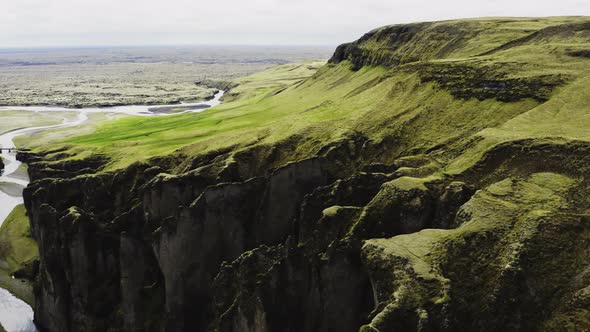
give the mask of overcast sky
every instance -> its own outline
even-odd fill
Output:
[[[106,0],[4,0],[0,9],[0,47],[90,46],[95,45],[150,45],[173,44],[313,44],[334,45],[355,39],[373,28],[388,24],[470,17],[491,16],[527,16],[590,15],[590,0],[349,0]]]

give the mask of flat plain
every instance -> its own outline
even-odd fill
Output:
[[[187,46],[182,47],[85,48],[77,49],[0,49],[0,105],[9,106],[36,105],[55,105],[73,107],[106,106],[140,104],[172,104],[181,102],[193,102],[212,97],[216,89],[208,85],[212,82],[226,82],[237,77],[242,77],[278,64],[313,59],[327,59],[330,55],[332,47],[301,46],[287,47],[273,46]]]

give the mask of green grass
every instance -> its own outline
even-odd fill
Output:
[[[552,138],[558,140],[564,139],[590,141],[590,111],[590,92],[587,87],[590,82],[590,77],[583,77],[558,91],[551,100],[507,121],[499,126],[480,131],[476,135],[480,141],[474,148],[468,150],[459,158],[449,165],[448,169],[449,173],[460,173],[480,159],[484,153],[500,143],[528,138]]]
[[[100,127],[91,134],[80,136],[63,141],[74,147],[72,151],[82,156],[91,153],[106,153],[117,160],[113,168],[124,166],[134,161],[171,152],[183,146],[188,152],[193,151],[205,152],[231,145],[246,145],[258,142],[275,142],[288,137],[298,132],[323,129],[310,127],[310,124],[343,118],[350,112],[364,106],[364,99],[356,99],[354,103],[336,113],[329,99],[337,100],[342,98],[344,94],[355,89],[359,81],[366,82],[376,78],[383,74],[383,70],[373,69],[349,74],[349,82],[341,83],[341,90],[331,90],[330,85],[334,83],[331,78],[317,80],[313,87],[305,90],[317,89],[320,85],[322,90],[304,98],[299,94],[293,94],[290,90],[298,90],[292,84],[312,75],[317,67],[317,63],[299,64],[280,66],[245,79],[240,88],[234,90],[241,95],[232,101],[211,110],[198,114],[192,114],[155,118],[129,118],[109,123]],[[347,129],[343,128],[333,131],[332,136],[337,136]],[[347,69],[342,66],[341,71],[347,73]],[[281,91],[288,85],[292,85],[288,89]],[[322,92],[333,92],[331,96]]]
[[[13,279],[11,275],[4,270],[0,270],[0,287],[5,289],[9,291],[16,297],[22,300],[28,304],[33,307],[35,302],[33,291],[33,287],[31,283],[23,279]]]
[[[291,64],[280,66],[237,80],[238,86],[227,95],[225,104],[198,114],[187,114],[155,118],[129,118],[99,123],[94,131],[78,136],[70,129],[65,137],[55,133],[52,140],[68,148],[74,158],[82,158],[94,153],[109,155],[113,159],[107,170],[121,168],[137,160],[174,153],[195,155],[230,147],[236,152],[256,146],[270,146],[290,140],[289,157],[284,162],[313,156],[325,144],[360,134],[376,144],[383,142],[387,148],[381,151],[376,150],[370,158],[378,162],[390,162],[401,156],[427,152],[438,161],[448,174],[458,174],[472,166],[488,151],[500,143],[525,137],[588,140],[590,96],[588,88],[590,68],[587,58],[566,55],[572,50],[590,48],[587,32],[575,30],[556,34],[551,31],[518,43],[512,42],[542,29],[560,24],[587,23],[590,19],[583,17],[556,17],[552,18],[493,18],[427,23],[419,30],[413,40],[396,48],[388,44],[387,38],[377,38],[380,30],[374,36],[355,45],[377,63],[352,71],[348,60],[318,68],[320,63]],[[477,84],[486,80],[511,80],[524,83],[510,91],[513,100],[500,100]],[[452,67],[459,68],[450,87],[439,80],[424,82],[425,73]],[[535,95],[534,85],[549,76],[565,78],[565,84],[553,90],[549,89]],[[391,52],[387,56],[406,59],[398,66],[380,66],[378,61],[384,57],[382,52]],[[470,90],[486,92],[479,98],[470,98]],[[478,68],[475,74],[462,74],[462,68]],[[29,144],[41,151],[41,141]],[[530,91],[517,89],[532,87]]]
[[[5,267],[8,271],[13,272],[18,269],[24,264],[38,257],[38,248],[36,243],[31,237],[29,220],[26,213],[24,205],[18,205],[11,213],[4,222],[0,228],[0,261],[4,263]]]
[[[25,280],[20,280],[12,278],[12,274],[39,256],[37,243],[31,237],[29,221],[25,209],[23,205],[18,205],[11,213],[4,222],[0,228],[0,287],[7,289],[16,296],[26,302],[32,305],[34,301],[31,284]]]
[[[55,130],[47,130],[29,133],[15,137],[14,142],[18,147],[24,148],[47,147],[47,142],[62,141],[72,137],[91,132],[95,130],[97,126],[103,123],[117,119],[124,118],[128,115],[120,114],[90,113],[87,120],[83,125]],[[77,117],[76,113],[68,113],[73,117],[72,121]]]

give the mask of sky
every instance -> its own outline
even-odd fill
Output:
[[[171,45],[233,44],[238,45],[248,44],[261,45],[335,45],[356,39],[366,32],[382,25],[411,22],[487,16],[537,16],[590,15],[590,0],[348,0],[125,0],[13,0],[3,1],[0,13],[0,48],[23,47]]]

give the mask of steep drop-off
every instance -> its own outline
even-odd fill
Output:
[[[39,245],[40,265],[35,292],[35,321],[46,331],[416,331],[475,331],[582,330],[590,329],[590,214],[590,186],[586,176],[590,170],[590,90],[590,60],[582,54],[590,48],[590,26],[588,18],[550,18],[546,19],[483,19],[413,24],[376,29],[355,42],[338,47],[330,62],[319,69],[310,63],[284,66],[237,81],[225,104],[204,113],[156,119],[126,119],[101,127],[94,133],[58,141],[52,151],[39,147],[18,157],[28,162],[32,182],[24,193],[33,234]]]

